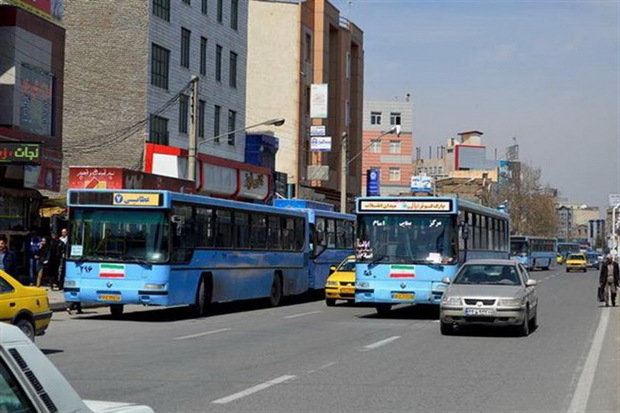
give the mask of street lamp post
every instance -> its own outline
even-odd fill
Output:
[[[348,165],[356,159],[374,143],[376,142],[380,142],[384,136],[395,133],[399,137],[401,130],[401,125],[395,125],[387,131],[381,134],[377,138],[371,139],[370,143],[350,159],[347,159],[348,134],[345,132],[342,133],[341,144],[341,181],[340,189],[341,193],[340,204],[340,213],[346,213],[346,201]]]
[[[201,141],[196,144],[196,142],[193,142],[194,152],[194,156],[188,156],[188,179],[189,179],[195,182],[196,154],[199,150],[202,145],[206,143],[211,142],[234,133],[241,132],[253,128],[260,126],[274,126],[278,127],[283,125],[285,122],[285,118],[275,118],[255,124],[224,133]],[[190,148],[192,148],[192,142],[190,142]]]

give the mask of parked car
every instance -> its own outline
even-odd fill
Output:
[[[442,335],[448,335],[454,332],[455,327],[474,324],[492,326],[516,326],[521,335],[526,336],[537,327],[537,317],[538,299],[535,287],[538,281],[530,279],[527,269],[521,264],[513,260],[469,260],[459,270],[451,282],[449,276],[441,280],[448,285],[444,293],[440,305],[440,330]]]
[[[334,306],[338,299],[350,302],[354,302],[355,296],[355,255],[351,255],[346,258],[336,267],[335,266],[331,267],[332,272],[326,281],[325,292],[326,306]]]
[[[40,412],[44,413],[59,412],[153,413],[152,409],[148,406],[126,403],[82,400],[75,390],[39,348],[16,326],[0,323],[0,412]]]
[[[48,327],[52,317],[47,291],[43,288],[25,286],[5,272],[0,269],[0,320],[16,325],[32,340],[37,336],[43,335]]]
[[[586,273],[587,269],[587,260],[585,254],[580,253],[578,254],[569,254],[566,259],[565,265],[566,269],[566,273],[574,270],[580,270]]]

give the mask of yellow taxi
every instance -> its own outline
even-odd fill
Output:
[[[32,341],[35,336],[43,335],[50,323],[52,316],[47,291],[42,288],[25,286],[5,272],[0,269],[0,321],[13,324],[21,329]]]
[[[563,264],[563,255],[561,253],[557,253],[556,259],[556,263],[560,265]]]
[[[565,264],[566,268],[566,272],[573,270],[580,270],[587,273],[587,260],[585,254],[569,254],[566,259]]]
[[[325,292],[326,306],[334,306],[338,299],[350,302],[354,302],[355,296],[355,255],[350,255],[343,260],[337,267],[333,266],[329,269],[333,271],[326,281]]]

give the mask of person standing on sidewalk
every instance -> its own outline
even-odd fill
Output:
[[[620,285],[620,268],[617,262],[614,261],[612,255],[608,253],[606,260],[601,267],[599,281],[599,285],[603,290],[605,306],[609,306],[610,300],[613,307],[616,305],[617,290]]]
[[[15,278],[17,277],[17,258],[14,252],[9,249],[7,245],[7,240],[4,235],[0,235],[0,270],[2,270],[11,276]]]
[[[68,237],[68,232],[67,228],[62,228],[61,231],[60,236],[58,239],[61,244],[60,246],[61,250],[60,264],[59,273],[59,290],[64,290],[65,270],[65,262],[68,255],[69,242]]]
[[[53,286],[53,281],[52,277],[51,268],[53,259],[52,254],[53,254],[51,242],[48,237],[43,237],[39,245],[38,257],[39,263],[37,274],[36,286],[40,287],[44,277],[48,282],[51,290]]]
[[[31,230],[29,236],[26,241],[25,249],[27,260],[28,267],[29,285],[35,285],[39,267],[38,252],[39,254],[39,246],[41,239],[37,234],[36,230]]]

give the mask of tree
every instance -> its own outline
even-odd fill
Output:
[[[556,236],[559,224],[559,220],[556,211],[556,205],[552,190],[549,185],[543,186],[541,182],[541,170],[528,165],[514,162],[511,174],[503,180],[489,196],[489,206],[497,207],[504,203],[511,219],[511,233],[515,234],[552,237]]]

